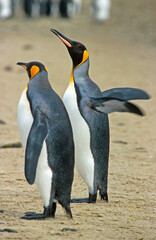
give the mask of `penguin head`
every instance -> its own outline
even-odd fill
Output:
[[[27,71],[29,79],[30,80],[36,75],[40,72],[42,71],[46,71],[47,73],[47,68],[41,63],[39,62],[34,61],[26,63],[22,62],[18,62],[17,65],[19,65],[23,67],[25,67],[23,68]]]
[[[59,37],[62,42],[64,43],[67,48],[72,59],[74,68],[75,68],[80,65],[84,62],[89,58],[88,52],[86,48],[82,43],[75,41],[69,39],[62,34],[56,30],[54,29],[50,29],[50,31],[54,33],[57,37]]]

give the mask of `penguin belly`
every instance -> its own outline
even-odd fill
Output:
[[[26,93],[27,89],[25,89],[22,94],[18,105],[17,115],[18,127],[21,139],[22,144],[24,148],[25,149],[26,149],[26,145],[28,136],[33,122],[33,117],[31,112],[30,107],[28,100],[26,96]]]
[[[43,145],[38,162],[36,173],[35,183],[36,183],[40,192],[40,194],[44,202],[44,206],[47,207],[49,206],[51,193],[52,180],[52,176],[53,174],[51,169],[48,164],[48,160],[47,149],[45,141],[44,140]],[[17,117],[18,121],[18,126],[22,144],[24,148],[25,150],[26,148],[27,140],[33,121],[33,117],[31,111],[29,102],[27,98],[26,93],[27,89],[26,88],[23,92],[18,105]]]
[[[39,189],[40,193],[41,196],[44,201],[44,206],[47,207],[49,206],[50,202],[51,193],[52,179],[53,173],[51,169],[48,164],[48,158],[46,144],[44,140],[42,150],[39,158],[37,167],[35,183],[36,183]]]
[[[89,128],[86,122],[83,117],[82,117],[78,108],[77,102],[76,91],[75,93],[74,83],[70,83],[63,97],[63,101],[68,112],[72,127],[73,131],[75,146],[75,162],[76,168],[78,171],[81,177],[83,178],[87,185],[89,190],[89,193],[94,194],[94,160],[90,147],[90,133]]]

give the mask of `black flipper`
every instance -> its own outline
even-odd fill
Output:
[[[129,102],[121,100],[116,98],[112,98],[108,97],[109,98],[104,97],[106,98],[90,98],[89,101],[88,106],[98,112],[105,113],[105,114],[109,114],[115,112],[127,112],[134,113],[138,115],[143,116],[144,114],[142,110],[137,106]]]
[[[34,116],[34,120],[28,137],[27,141],[25,157],[25,176],[29,184],[33,184],[35,180],[36,175],[36,171],[38,160],[39,157],[42,149],[43,143],[44,140],[47,134],[47,128],[46,124],[45,117],[37,108]]]
[[[136,88],[112,88],[114,89],[110,89],[102,92],[102,96],[105,97],[109,97],[118,98],[118,99],[126,101],[138,99],[143,99],[145,100],[150,98],[150,97],[147,92],[146,92],[143,90]]]

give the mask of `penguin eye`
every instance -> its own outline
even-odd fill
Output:
[[[77,45],[78,52],[79,51],[84,52],[86,48],[81,44]]]
[[[83,50],[83,46],[81,45],[79,45],[77,46],[79,50]]]

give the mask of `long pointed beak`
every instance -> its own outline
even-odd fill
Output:
[[[27,69],[27,63],[19,62],[17,62],[17,65],[22,66],[26,71]]]
[[[62,42],[68,47],[71,48],[72,46],[72,40],[69,39],[62,34],[56,30],[54,29],[50,29],[50,31],[54,33],[57,37],[59,37]]]

